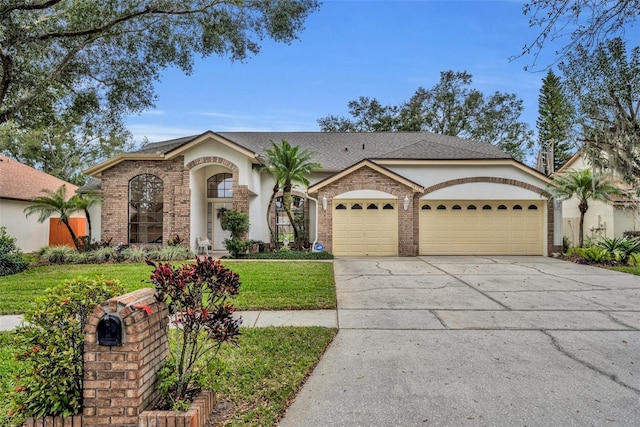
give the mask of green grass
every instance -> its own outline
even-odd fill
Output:
[[[639,275],[640,277],[640,266],[622,266],[620,267],[610,267],[611,271],[612,270],[623,272],[628,274]]]
[[[239,347],[227,346],[221,349],[221,374],[214,377],[214,390],[219,393],[219,400],[228,404],[225,410],[217,416],[215,426],[272,426],[278,421],[304,381],[318,362],[326,347],[336,334],[337,330],[317,327],[309,328],[279,327],[267,328],[243,329]]]
[[[221,263],[240,275],[241,283],[240,294],[235,300],[234,304],[238,310],[324,309],[336,307],[336,302],[332,263],[328,262],[298,261],[293,262],[281,261],[277,262],[263,261],[237,261],[225,260]],[[90,277],[96,275],[101,275],[108,279],[118,279],[123,283],[128,292],[144,287],[151,287],[151,283],[145,283],[149,278],[152,268],[143,263],[118,264],[58,265],[36,267],[15,275],[0,277],[0,314],[22,313],[29,303],[37,296],[43,293],[45,289],[59,284],[66,280],[77,277]]]
[[[209,383],[212,389],[218,393],[218,399],[223,408],[216,418],[215,426],[272,426],[279,420],[287,406],[319,360],[327,346],[336,334],[337,330],[317,327],[280,327],[268,328],[243,329],[238,346],[223,346],[220,353],[220,360],[215,371],[210,373]],[[12,345],[14,332],[0,332],[0,414],[6,414],[10,409],[10,395],[16,384],[15,377],[16,361],[14,357],[16,350]]]

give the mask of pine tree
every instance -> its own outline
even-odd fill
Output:
[[[570,133],[574,118],[574,109],[563,91],[561,79],[550,70],[547,75],[542,81],[542,86],[540,90],[538,111],[539,116],[536,122],[538,134],[539,163],[542,167],[541,171],[548,175],[559,169],[572,155],[574,145],[570,137]],[[548,157],[552,154],[552,158]]]

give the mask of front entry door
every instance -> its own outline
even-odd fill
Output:
[[[222,229],[218,211],[222,208],[230,210],[232,207],[231,203],[213,202],[208,205],[210,205],[208,223],[209,237],[212,242],[214,250],[225,250],[224,240],[230,238],[231,236],[230,232]]]

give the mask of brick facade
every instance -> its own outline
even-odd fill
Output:
[[[128,243],[129,203],[129,180],[141,174],[152,174],[163,180],[163,230],[162,243],[166,244],[169,239],[176,234],[187,241],[190,237],[190,204],[189,171],[183,166],[184,160],[181,155],[171,160],[159,161],[124,161],[107,170],[103,171],[101,178],[102,198],[103,202],[101,216],[102,229],[100,237],[104,240],[112,239],[112,243]]]
[[[323,187],[318,191],[317,197],[320,202],[325,196],[328,202],[326,210],[320,208],[318,214],[318,239],[324,244],[327,251],[332,252],[333,228],[332,230],[333,201],[334,197],[348,191],[361,190],[378,190],[395,196],[398,200],[397,210],[398,214],[398,256],[416,256],[418,249],[413,230],[414,219],[413,210],[414,203],[412,195],[415,190],[391,178],[368,167],[364,166],[350,174]],[[410,201],[408,209],[405,211],[402,205],[405,196],[408,196]]]

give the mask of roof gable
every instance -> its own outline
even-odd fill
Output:
[[[3,155],[0,155],[0,198],[26,201],[43,195],[42,190],[47,190],[56,191],[61,185],[66,185],[67,197],[71,197],[75,192],[78,187],[72,184],[53,176],[33,168]]]
[[[410,188],[415,192],[423,192],[425,188],[420,185],[391,171],[390,170],[367,159],[364,160],[329,177],[313,185],[308,188],[308,193],[314,193],[326,186],[362,168],[367,167],[400,183]]]

